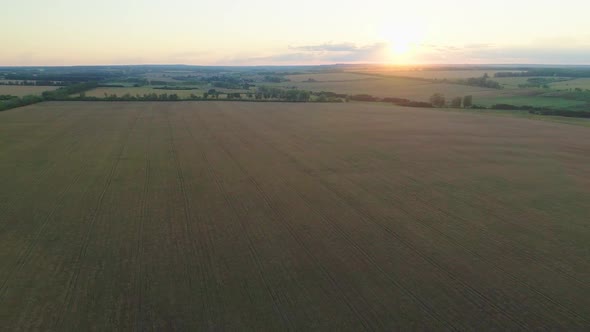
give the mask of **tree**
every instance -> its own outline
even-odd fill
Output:
[[[472,100],[472,96],[470,95],[468,95],[463,97],[463,106],[464,108],[468,108],[472,106],[473,105]]]
[[[451,107],[455,108],[459,108],[461,107],[462,99],[461,97],[456,97],[451,100]]]
[[[446,102],[444,95],[443,95],[439,93],[434,93],[430,98],[430,103],[436,107],[444,107]]]

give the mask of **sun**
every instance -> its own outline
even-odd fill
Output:
[[[389,57],[388,61],[396,62],[403,61],[407,61],[411,60],[412,54],[420,43],[422,38],[422,29],[414,23],[397,21],[398,22],[390,22],[380,27],[380,38],[388,47],[389,53],[388,57]]]
[[[402,35],[385,42],[388,44],[388,51],[385,59],[383,60],[392,64],[397,64],[399,65],[413,63],[414,48],[414,44],[415,45],[413,41],[403,36]]]
[[[407,54],[410,50],[412,45],[410,43],[404,42],[395,41],[391,41],[390,43],[389,41],[390,47],[390,51],[395,55],[402,55]]]

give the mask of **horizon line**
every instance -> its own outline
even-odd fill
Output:
[[[141,67],[158,66],[162,67],[171,66],[200,67],[215,67],[244,68],[269,67],[319,67],[342,66],[385,66],[392,67],[447,66],[469,66],[474,67],[481,66],[570,66],[568,67],[585,66],[590,67],[590,63],[576,63],[572,64],[552,63],[465,63],[433,63],[411,64],[374,63],[373,63],[368,62],[366,63],[339,63],[317,64],[268,64],[246,65],[224,65],[218,64],[214,65],[174,63],[170,64],[164,63],[132,64],[96,64],[56,65],[0,65],[0,68],[64,68],[87,67]]]

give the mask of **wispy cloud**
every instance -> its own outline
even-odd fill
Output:
[[[487,49],[495,47],[495,45],[494,44],[484,43],[473,43],[471,44],[467,44],[462,47],[465,49]]]
[[[582,46],[565,48],[557,43],[548,43],[542,44],[537,43],[533,44],[518,46],[498,46],[491,44],[472,44],[460,46],[430,45],[421,45],[421,49],[416,51],[415,60],[418,62],[431,63],[518,63],[522,64],[529,63],[563,64],[589,64],[590,46]]]
[[[411,53],[408,57],[413,63],[471,63],[475,64],[506,63],[590,64],[590,46],[579,45],[567,48],[561,47],[557,40],[553,40],[552,43],[531,43],[526,45],[508,46],[501,46],[489,43],[478,43],[459,45],[425,43],[413,45]],[[222,59],[219,63],[237,65],[258,65],[273,64],[280,65],[303,64],[356,63],[384,63],[391,59],[391,51],[388,43],[376,43],[364,45],[344,42],[342,43],[327,43],[290,46],[282,52],[260,56],[245,55]]]
[[[352,43],[340,43],[336,44],[328,43],[311,45],[297,46],[290,46],[289,48],[293,50],[312,52],[353,52],[359,49],[359,47]]]
[[[479,43],[477,44],[468,44],[459,46],[453,45],[431,44],[419,44],[418,49],[424,50],[428,50],[432,51],[433,50],[439,52],[455,52],[472,51],[476,50],[489,49],[495,46],[492,44]]]
[[[247,57],[228,59],[231,64],[266,64],[270,63],[283,64],[298,64],[305,63],[309,64],[332,63],[347,62],[345,63],[366,62],[381,62],[384,57],[384,53],[387,49],[387,43],[377,43],[366,45],[357,45],[353,43],[340,43],[336,44],[330,43],[319,44],[296,46],[290,46],[287,52],[259,57]]]

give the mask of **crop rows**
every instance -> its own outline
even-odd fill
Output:
[[[200,102],[152,103],[93,103],[42,103],[0,114],[0,164],[3,170],[0,209],[0,315],[6,330],[464,330],[485,329],[510,330],[543,329],[578,330],[590,325],[590,295],[588,254],[590,191],[584,184],[590,153],[590,133],[587,128],[517,119],[360,104],[307,104]]]

